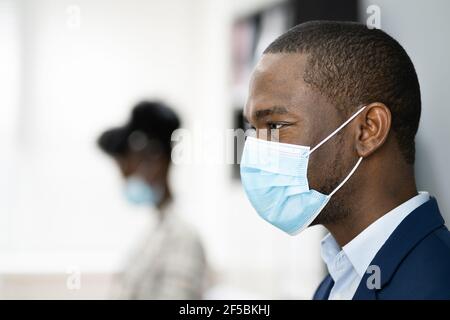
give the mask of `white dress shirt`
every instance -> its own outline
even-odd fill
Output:
[[[431,196],[426,192],[419,192],[419,194],[400,205],[381,217],[370,225],[341,249],[332,235],[329,233],[324,237],[321,243],[321,254],[322,258],[326,264],[330,275],[334,281],[334,285],[329,296],[329,300],[352,299],[367,269],[379,250],[401,222],[413,211],[418,207],[429,200]]]

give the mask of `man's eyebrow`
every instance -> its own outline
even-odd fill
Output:
[[[256,120],[257,118],[257,120],[270,115],[277,114],[284,114],[288,113],[288,109],[286,107],[282,106],[273,106],[273,107],[266,109],[259,110],[255,111],[253,115]]]

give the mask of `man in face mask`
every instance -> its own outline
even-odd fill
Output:
[[[418,127],[421,109],[420,88],[414,67],[406,52],[396,41],[381,30],[370,30],[361,24],[317,21],[298,25],[277,39],[266,49],[253,74],[244,115],[256,132],[256,138],[247,138],[241,163],[241,174],[243,186],[251,203],[262,218],[289,234],[294,235],[311,225],[322,224],[330,232],[322,241],[322,256],[329,273],[316,292],[315,299],[450,299],[450,234],[445,226],[435,199],[425,192],[417,192],[414,174],[415,137]]]

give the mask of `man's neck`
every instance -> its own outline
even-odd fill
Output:
[[[351,209],[351,214],[337,223],[325,225],[325,226],[333,236],[341,247],[344,246],[352,240],[374,222],[395,208],[418,194],[414,181],[414,178],[410,184],[405,184],[395,192],[383,189],[376,193],[367,193],[358,196],[358,201],[352,202],[355,204]]]

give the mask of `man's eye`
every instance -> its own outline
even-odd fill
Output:
[[[277,130],[281,129],[284,125],[283,123],[269,123],[268,125],[270,130]]]

